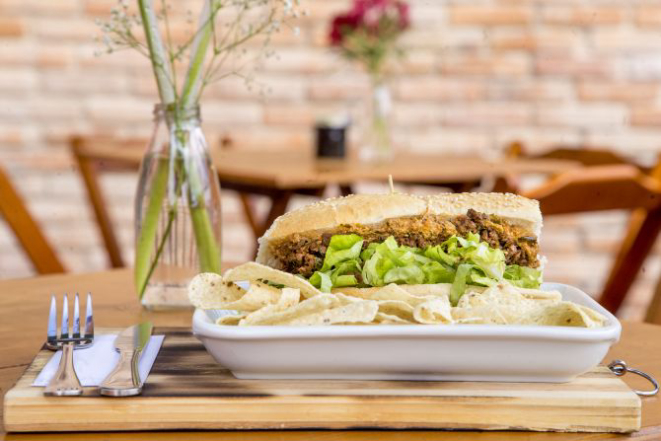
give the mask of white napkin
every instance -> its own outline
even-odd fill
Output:
[[[74,350],[74,367],[82,386],[99,386],[110,373],[120,360],[120,355],[114,348],[115,334],[95,335],[93,346],[87,348]],[[153,335],[142,353],[138,364],[140,376],[144,383],[147,378],[162,344],[164,339],[164,335]],[[32,384],[32,386],[46,386],[54,375],[60,362],[62,351],[58,351],[53,355]]]

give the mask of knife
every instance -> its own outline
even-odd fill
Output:
[[[152,322],[144,322],[127,328],[118,335],[115,341],[115,348],[120,354],[120,360],[116,366],[100,386],[100,395],[117,397],[132,396],[140,394],[142,390],[143,382],[140,377],[138,366],[140,355],[149,341],[152,331]]]

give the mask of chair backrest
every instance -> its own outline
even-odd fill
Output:
[[[554,146],[544,152],[537,154],[531,154],[522,142],[518,141],[514,141],[507,146],[506,151],[506,156],[510,158],[528,158],[533,159],[537,158],[552,159],[560,159],[576,161],[587,166],[614,165],[632,165],[644,170],[648,169],[620,155],[605,147],[595,146],[568,146],[562,145]]]
[[[614,262],[599,300],[602,305],[614,313],[620,308],[641,267],[652,248],[661,227],[661,179],[659,181],[660,165],[655,166],[650,173],[645,173],[635,166],[629,165],[605,165],[575,170],[555,176],[539,187],[523,194],[524,196],[539,200],[542,213],[546,215],[590,212],[606,210],[632,210],[628,230],[621,243]],[[656,300],[650,308],[649,315],[657,308],[661,300]]]
[[[38,273],[44,274],[65,272],[65,268],[37,224],[28,211],[20,196],[12,184],[8,176],[0,166],[0,213],[14,233],[22,247],[25,251]]]
[[[554,159],[569,160],[577,162],[587,166],[630,165],[647,172],[651,170],[629,160],[607,148],[594,146],[554,146],[540,154],[532,154],[521,141],[513,141],[506,146],[505,151],[505,157],[512,159],[518,158],[537,159]],[[503,176],[498,176],[495,181],[493,191],[498,192],[522,193],[518,177],[514,175],[505,175]]]
[[[123,140],[119,143],[117,139],[102,137],[89,137],[73,136],[70,140],[70,146],[71,152],[76,162],[98,225],[106,250],[110,265],[115,268],[123,267],[124,263],[118,241],[107,209],[107,205],[98,178],[98,172],[100,168],[120,170],[137,170],[147,141],[136,139]],[[127,152],[132,152],[127,157]]]
[[[609,166],[598,166],[575,170],[555,176],[539,187],[524,193],[525,196],[539,201],[543,215],[574,213],[623,209],[629,210],[641,208],[648,210],[661,206],[661,183],[632,165],[611,165]]]

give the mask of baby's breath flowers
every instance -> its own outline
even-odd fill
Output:
[[[244,78],[247,84],[253,84],[253,78],[243,72],[247,67],[274,53],[268,49],[272,36],[285,27],[296,33],[290,22],[302,13],[299,0],[201,0],[202,11],[196,25],[189,11],[178,11],[184,2],[160,0],[137,0],[135,4],[121,0],[111,11],[109,19],[98,23],[102,31],[100,54],[132,49],[150,59],[162,106],[173,115],[168,121],[170,132],[170,153],[174,167],[169,167],[167,161],[159,161],[149,193],[149,203],[136,239],[135,280],[137,290],[141,298],[156,267],[169,235],[169,227],[157,243],[157,231],[164,204],[168,205],[166,225],[171,226],[178,212],[176,205],[181,195],[182,182],[188,183],[187,199],[199,258],[199,269],[203,272],[220,272],[220,250],[204,202],[204,190],[198,172],[185,161],[186,136],[182,121],[197,107],[205,87],[214,82],[233,75]],[[163,190],[166,186],[179,192],[173,197]],[[190,27],[190,33],[180,32]],[[152,258],[154,248],[157,254]],[[180,184],[168,186],[172,182]]]
[[[206,85],[229,76],[238,76],[252,82],[252,75],[245,74],[245,69],[258,64],[260,60],[274,56],[274,52],[268,48],[273,35],[285,28],[296,35],[300,34],[300,29],[291,24],[293,20],[305,14],[299,0],[203,0],[204,6],[197,26],[184,38],[172,32],[175,24],[181,27],[181,17],[173,17],[178,2],[137,0],[137,10],[126,0],[120,0],[112,10],[108,21],[96,20],[103,36],[98,39],[104,48],[97,50],[96,55],[108,54],[128,49],[133,49],[150,59],[155,73],[161,98],[182,105],[190,105],[198,102]],[[189,26],[193,21],[192,11],[182,11]],[[187,74],[183,79],[176,76],[188,62]],[[164,89],[170,89],[172,93],[164,93]]]

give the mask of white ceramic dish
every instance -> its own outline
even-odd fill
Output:
[[[593,329],[549,326],[435,325],[290,327],[286,326],[224,327],[215,325],[201,309],[194,312],[193,331],[216,361],[231,370],[238,379],[304,379],[470,381],[547,382],[566,382],[597,365],[603,358],[611,345],[619,340],[621,326],[617,319],[586,294],[578,289],[567,285],[548,283],[542,289],[560,291],[564,299],[591,307],[607,317],[606,327]]]

